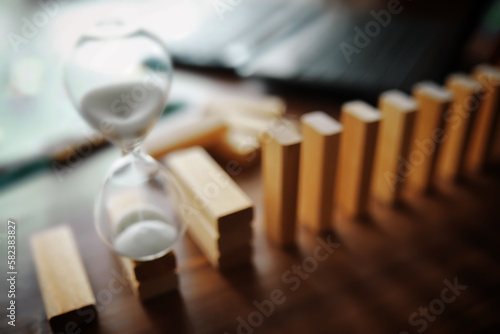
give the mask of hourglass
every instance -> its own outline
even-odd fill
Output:
[[[107,139],[122,150],[123,156],[113,164],[107,175],[96,199],[94,209],[95,226],[100,237],[110,248],[119,254],[138,261],[152,260],[166,254],[185,231],[185,226],[176,213],[175,209],[181,193],[173,178],[165,167],[140,150],[141,144],[161,115],[167,102],[172,76],[172,67],[168,54],[159,40],[143,30],[116,21],[99,24],[80,38],[65,68],[65,83],[72,101],[84,119]]]

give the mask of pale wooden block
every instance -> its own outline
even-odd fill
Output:
[[[90,309],[97,314],[95,308],[96,301],[82,260],[78,251],[71,229],[66,224],[35,235],[31,239],[31,246],[40,289],[44,304],[47,318],[53,328],[65,327],[68,322],[72,321],[82,326],[87,318],[80,316],[79,312]]]
[[[481,93],[482,87],[478,82],[463,74],[453,74],[446,79],[446,86],[453,94],[453,102],[445,117],[445,133],[446,137],[442,144],[438,157],[437,166],[437,174],[440,178],[451,181],[455,181],[464,174],[465,157],[469,147],[471,131],[474,125],[477,110],[480,104],[479,96]]]
[[[178,282],[177,271],[175,267],[168,271],[161,270],[161,274],[147,277],[146,279],[139,279],[136,274],[138,267],[140,272],[141,263],[125,257],[119,257],[123,267],[127,273],[127,277],[130,283],[131,288],[134,294],[142,300],[147,300],[178,289]],[[157,261],[162,259],[159,259],[143,263],[150,268],[155,265],[160,264]],[[168,259],[165,261],[171,261],[172,256],[175,262],[175,256],[172,252],[166,255]]]
[[[165,161],[170,170],[179,182],[186,190],[192,204],[188,206],[180,206],[181,212],[187,213],[194,212],[203,214],[215,230],[222,234],[227,230],[246,228],[249,226],[253,218],[253,204],[251,200],[231,178],[210,156],[202,147],[194,147],[192,148],[175,152],[166,157]]]
[[[221,118],[214,115],[209,117],[204,117],[199,120],[190,123],[175,129],[161,132],[156,132],[155,135],[147,138],[144,143],[144,151],[157,159],[173,151],[194,146],[210,147],[218,144],[224,140],[228,128],[226,122]]]
[[[298,178],[301,136],[297,131],[293,125],[287,122],[283,122],[280,126],[275,127],[268,132],[262,148],[262,169],[263,195],[265,215],[265,223],[268,236],[272,241],[281,246],[285,246],[293,243],[295,239]]]
[[[396,90],[391,90],[382,94],[379,99],[379,108],[382,114],[382,118],[379,128],[375,157],[372,190],[373,196],[385,204],[392,205],[401,199],[401,189],[408,175],[403,172],[402,164],[404,160],[408,160],[410,149],[410,141],[412,137],[418,105],[415,99],[400,91]]]
[[[223,118],[226,123],[230,129],[239,133],[247,134],[257,136],[268,128],[273,119],[263,118],[257,118],[251,115],[247,115],[233,114],[229,113],[226,115],[217,115],[222,118]]]
[[[278,118],[283,116],[285,112],[286,106],[284,102],[281,98],[273,96],[255,97],[236,97],[232,96],[230,97],[221,97],[208,101],[206,108],[206,112],[209,114],[214,114],[226,116],[229,114],[238,115],[243,115],[262,118]]]
[[[230,234],[225,237],[218,233],[204,215],[193,213],[190,215],[184,215],[183,218],[188,224],[188,234],[204,254],[207,259],[213,267],[223,269],[245,263],[249,263],[251,256],[251,247],[249,243],[251,242],[251,230],[245,229],[240,229],[232,231],[225,231]],[[223,246],[223,238],[230,240],[230,245]]]
[[[241,173],[242,169],[249,168],[257,164],[260,160],[260,144],[255,135],[242,133],[231,129],[226,135],[222,141],[206,149],[213,155],[213,156],[225,162],[226,171],[227,169],[230,174],[237,174]]]
[[[453,96],[451,91],[433,82],[422,82],[414,85],[412,93],[419,106],[415,121],[413,135],[411,140],[409,158],[406,163],[408,164],[402,168],[403,172],[407,173],[406,186],[412,195],[418,195],[431,189],[436,170],[436,165],[439,149],[441,145],[444,133],[444,118],[445,112],[449,109]]]
[[[332,228],[333,197],[337,163],[337,159],[339,142],[342,130],[342,125],[325,113],[320,111],[306,113],[301,118],[303,140],[301,146],[299,176],[299,185],[298,212],[299,222],[311,230],[316,233]]]
[[[476,121],[472,130],[469,149],[467,153],[465,164],[468,172],[475,173],[480,172],[484,167],[488,159],[500,163],[500,119],[499,115],[500,111],[500,69],[487,65],[482,64],[475,67],[471,76],[483,86],[483,93],[480,97],[481,101],[481,105],[477,111]]]
[[[339,161],[336,194],[335,194],[340,211],[347,218],[354,218],[364,216],[367,212],[367,205],[372,172],[375,148],[379,125],[381,118],[381,113],[375,108],[361,101],[353,101],[342,104],[341,115],[341,122],[344,128],[340,142]]]

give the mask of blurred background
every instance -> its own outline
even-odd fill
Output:
[[[257,79],[266,89],[334,97],[340,101],[350,98],[363,98],[375,103],[378,94],[385,90],[398,88],[408,92],[414,83],[421,80],[441,81],[446,74],[456,70],[468,70],[472,64],[485,61],[494,62],[499,57],[500,3],[496,1],[385,1],[334,1],[280,0],[226,1],[221,0],[149,1],[4,1],[0,3],[0,30],[3,37],[0,41],[0,116],[0,174],[4,174],[0,185],[10,179],[13,166],[24,166],[30,172],[34,156],[54,156],[61,151],[61,140],[78,142],[88,129],[66,98],[61,73],[62,66],[77,38],[97,20],[117,18],[132,21],[159,36],[168,48],[178,68],[199,69],[217,75]],[[175,81],[171,104],[201,103],[211,90],[199,80],[186,80],[181,71]],[[24,170],[17,169],[16,174],[23,174]]]
[[[94,291],[106,288],[117,262],[96,235],[92,225],[93,200],[108,168],[120,154],[117,148],[93,149],[91,156],[68,160],[80,144],[90,142],[95,148],[105,146],[77,112],[66,94],[62,77],[63,66],[79,36],[102,18],[131,20],[158,36],[166,45],[176,66],[170,101],[160,122],[161,131],[167,132],[202,116],[206,102],[215,96],[254,97],[271,94],[285,99],[288,115],[297,118],[307,111],[324,110],[338,119],[340,103],[355,98],[375,104],[379,92],[397,88],[409,93],[413,84],[422,80],[434,80],[441,84],[448,73],[468,70],[479,62],[500,63],[500,1],[377,0],[329,1],[297,0],[153,0],[138,1],[0,0],[0,209],[3,219],[14,218],[19,222],[19,249],[20,333],[49,333],[29,249],[29,237],[35,232],[65,222],[73,227]],[[485,177],[467,188],[446,185],[440,196],[420,198],[401,211],[378,208],[374,224],[349,224],[335,232],[343,247],[320,268],[258,332],[267,333],[332,333],[332,327],[339,333],[414,333],[416,328],[408,324],[408,316],[440,295],[444,279],[452,280],[456,276],[471,288],[427,329],[426,333],[498,333],[500,305],[497,291],[500,268],[498,230],[500,185],[497,178]],[[101,319],[99,333],[165,332],[165,328],[173,328],[173,333],[234,333],[237,326],[236,318],[254,311],[253,300],[266,298],[275,287],[283,286],[280,275],[312,252],[317,245],[315,237],[301,236],[299,249],[285,253],[266,244],[263,228],[259,169],[253,167],[235,179],[256,203],[254,261],[251,269],[224,275],[212,269],[189,238],[176,249],[180,265],[181,296],[146,308],[139,304],[129,290],[116,296],[99,310]],[[62,174],[52,170],[53,161],[74,162]],[[0,254],[4,254],[6,237],[2,226]]]

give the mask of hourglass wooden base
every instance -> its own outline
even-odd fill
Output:
[[[176,260],[174,252],[170,252],[165,255],[155,260],[142,262],[132,260],[124,257],[120,257],[121,263],[127,274],[132,290],[136,296],[145,301],[178,289],[178,279],[176,267]]]

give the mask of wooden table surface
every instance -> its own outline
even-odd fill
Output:
[[[62,223],[68,223],[74,231],[97,301],[99,320],[97,325],[82,332],[101,333],[358,333],[497,333],[500,326],[500,224],[500,178],[498,173],[475,176],[458,185],[438,183],[437,190],[432,194],[409,201],[397,208],[389,209],[375,202],[370,203],[372,217],[365,221],[345,221],[338,217],[333,230],[319,239],[299,227],[296,248],[282,250],[269,243],[264,233],[263,209],[259,166],[243,171],[235,180],[255,202],[256,212],[254,223],[253,258],[250,265],[223,273],[213,269],[193,242],[186,235],[175,249],[178,258],[180,282],[179,291],[144,304],[133,295],[116,258],[97,237],[92,221],[92,202],[105,172],[118,153],[114,148],[106,148],[86,159],[60,182],[51,171],[32,177],[0,192],[0,206],[3,219],[13,218],[18,224],[18,241],[17,324],[14,330],[2,316],[0,333],[51,333],[46,320],[29,247],[29,239],[34,233]],[[293,116],[318,108],[338,116],[338,99],[291,91],[282,93]],[[235,91],[255,91],[255,87],[265,90],[260,84],[241,82],[229,75],[204,72],[196,75]],[[277,293],[279,304],[266,302],[268,313],[259,317],[255,304],[274,298]],[[444,291],[450,283],[460,285],[455,298],[450,290]],[[3,279],[0,303],[5,312],[6,296]],[[429,306],[438,315],[423,313]],[[440,298],[454,299],[449,303],[439,302]],[[249,325],[238,329],[242,320]]]

